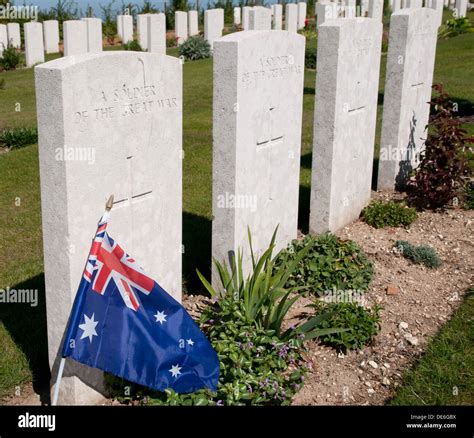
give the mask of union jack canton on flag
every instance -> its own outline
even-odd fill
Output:
[[[183,307],[141,269],[138,265],[106,232],[109,213],[105,213],[100,222],[74,303],[64,344],[62,355],[144,386],[161,391],[170,388],[179,393],[188,393],[206,387],[216,392],[219,374],[219,359],[207,338]]]

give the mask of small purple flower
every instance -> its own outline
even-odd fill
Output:
[[[218,400],[216,403],[217,406],[224,406],[223,400]]]
[[[295,390],[299,390],[300,386],[299,384],[294,383],[293,386]]]
[[[251,342],[250,342],[247,344],[248,348],[253,348],[254,344]]]
[[[212,319],[211,319],[207,322],[211,325],[213,325],[215,321]]]
[[[248,383],[247,388],[250,393],[253,393],[253,390],[251,385],[249,384]]]

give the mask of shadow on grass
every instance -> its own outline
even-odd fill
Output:
[[[5,304],[0,307],[0,318],[17,346],[23,351],[28,360],[33,376],[33,388],[36,393],[40,395],[42,404],[48,401],[45,398],[49,393],[50,369],[49,371],[48,354],[46,312],[44,275],[42,274],[11,287],[11,289],[34,289],[38,290],[38,305],[33,307],[29,304]]]
[[[315,95],[315,88],[313,87],[304,87],[304,94],[311,95]]]
[[[197,268],[209,281],[211,272],[211,256],[212,248],[211,244],[212,222],[208,218],[196,215],[191,213],[183,212],[183,243],[184,247],[183,262],[183,277],[185,292],[195,294],[203,294],[205,290],[201,283],[196,273]]]

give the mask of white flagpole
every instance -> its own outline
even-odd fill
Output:
[[[60,384],[61,382],[65,364],[66,359],[67,358],[63,357],[61,359],[57,377],[54,392],[52,404],[52,406],[56,406],[57,404],[59,393]],[[108,200],[106,204],[105,211],[103,218],[108,219],[108,217],[109,213],[113,206],[113,203],[114,195],[111,195]]]

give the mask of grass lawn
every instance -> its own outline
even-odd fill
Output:
[[[451,320],[443,328],[414,367],[406,373],[403,385],[391,401],[390,405],[474,405],[474,287],[470,292]]]
[[[0,305],[0,343],[2,350],[0,357],[0,398],[13,390],[15,386],[32,380],[36,383],[47,380],[46,336],[41,225],[38,159],[38,147],[34,145],[0,155],[0,288],[37,288],[40,293],[40,304],[36,309],[25,305]],[[184,162],[183,237],[185,248],[183,270],[184,288],[195,293],[200,287],[195,271],[196,267],[206,274],[209,270],[211,247],[212,85],[212,59],[184,63]],[[460,105],[462,111],[473,114],[474,92],[474,34],[467,34],[438,42],[435,82],[442,82],[447,90]],[[0,91],[0,129],[8,127],[36,127],[36,114],[33,69],[23,69],[17,71],[0,73],[0,79],[5,78],[6,88]],[[300,203],[300,227],[306,231],[308,222],[315,77],[315,72],[307,70],[305,74]],[[382,59],[376,151],[380,135],[386,55]],[[177,56],[177,49],[170,49],[169,54]],[[468,128],[474,133],[474,125]]]

